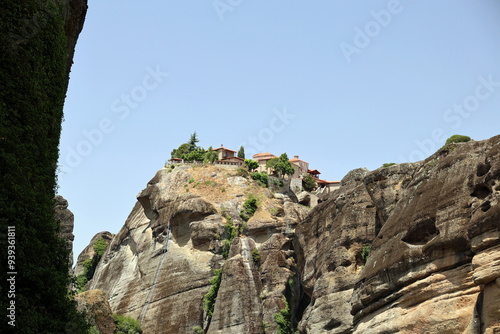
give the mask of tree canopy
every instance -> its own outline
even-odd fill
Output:
[[[237,154],[237,157],[244,159],[245,159],[245,153],[244,148],[245,147],[241,146]]]
[[[290,162],[286,153],[282,153],[274,167],[274,170],[281,176],[279,177],[283,177],[286,175],[293,175],[295,171],[295,170],[291,162]]]
[[[189,141],[187,143],[189,146],[189,152],[191,152],[197,149],[197,144],[199,141],[198,136],[197,138],[196,130],[190,137]]]
[[[306,174],[303,179],[303,186],[306,191],[311,191],[318,186],[316,181],[311,174]]]
[[[246,159],[245,162],[245,166],[249,169],[247,170],[252,171],[258,168],[259,166],[258,162],[251,159]]]

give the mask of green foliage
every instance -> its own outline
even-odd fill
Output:
[[[251,159],[245,159],[245,165],[248,169],[250,172],[258,168],[259,166],[258,162]]]
[[[243,205],[244,209],[240,212],[240,216],[243,220],[248,221],[254,214],[258,207],[258,203],[257,199],[254,194],[250,193],[249,192],[247,200],[245,201]]]
[[[174,163],[173,165],[172,163],[170,166],[170,170],[171,168],[173,170],[175,167]]]
[[[130,317],[127,317],[123,315],[119,315],[115,313],[113,313],[113,319],[116,325],[116,329],[115,333],[118,334],[141,334],[142,330],[140,322]]]
[[[89,334],[100,334],[100,332],[94,324],[90,329],[89,332]]]
[[[294,297],[293,290],[294,281],[292,277],[290,277],[287,285],[285,291],[285,296],[283,296],[283,300],[285,305],[285,308],[281,310],[273,316],[275,320],[278,325],[278,329],[277,333],[282,334],[293,334],[293,324],[291,320],[292,319],[291,310],[289,305],[293,302]]]
[[[99,259],[100,259],[104,253],[105,249],[106,249],[107,245],[103,238],[99,238],[94,244],[93,248],[96,254],[98,260]]]
[[[212,146],[210,146],[206,152],[205,154],[205,158],[204,162],[207,163],[212,163],[219,158],[217,152],[212,149]]]
[[[245,153],[244,148],[245,147],[241,146],[237,154],[237,157],[244,159],[245,159]]]
[[[279,158],[272,158],[270,159],[266,162],[266,166],[264,167],[271,169],[273,172],[275,169],[275,167],[278,162],[279,162]]]
[[[224,230],[226,231],[227,239],[231,241],[235,238],[237,234],[237,230],[233,223],[231,218],[227,215],[226,216],[226,223],[224,226]]]
[[[226,188],[225,190],[225,187],[222,187],[221,190],[221,192],[225,192]]]
[[[83,292],[88,281],[88,279],[85,274],[81,274],[77,276],[75,287],[77,291],[77,293],[79,293]]]
[[[269,181],[269,177],[267,173],[263,172],[260,173],[256,172],[251,172],[250,174],[251,178],[257,181],[263,185],[263,186],[268,187]]]
[[[252,250],[252,257],[255,264],[258,265],[260,261],[260,253],[257,248],[256,248]]]
[[[204,334],[204,331],[202,327],[200,326],[197,326],[193,327],[193,333],[196,334]]]
[[[190,153],[189,146],[189,144],[185,143],[183,144],[181,144],[177,149],[173,149],[171,153],[171,158],[177,158],[182,159],[183,157],[184,156]]]
[[[65,32],[64,11],[62,3],[54,0],[28,0],[24,1],[0,1],[0,180],[0,223],[2,236],[0,242],[2,270],[0,276],[0,308],[6,312],[8,300],[7,261],[7,226],[15,226],[16,253],[15,271],[19,273],[16,277],[16,309],[15,332],[24,333],[65,333],[69,324],[74,332],[88,332],[90,325],[86,320],[84,314],[77,311],[76,303],[68,293],[67,287],[73,280],[68,271],[69,257],[67,242],[59,237],[60,225],[54,218],[54,198],[57,185],[56,175],[63,108],[68,80],[67,37]],[[6,332],[8,318],[4,317],[0,327],[0,332]]]
[[[85,260],[83,263],[83,274],[78,275],[76,282],[76,288],[78,293],[83,292],[86,284],[89,281],[93,278],[96,268],[107,246],[107,245],[103,238],[100,238],[94,243],[93,248],[95,253],[93,258]]]
[[[238,231],[236,227],[234,225],[231,218],[226,214],[225,216],[226,220],[226,224],[224,225],[224,229],[226,233],[226,238],[223,242],[222,251],[221,253],[225,260],[228,257],[230,249],[232,242],[237,235]]]
[[[189,146],[189,150],[191,151],[195,151],[193,150],[197,149],[197,145],[196,145],[199,141],[196,131],[190,136],[190,138],[187,143]]]
[[[303,179],[303,186],[306,191],[311,191],[317,187],[317,183],[313,176],[310,174],[306,174]]]
[[[295,170],[291,162],[290,162],[286,153],[282,153],[279,159],[275,166],[274,165],[274,169],[282,178],[286,175],[293,175],[295,171]]]
[[[92,273],[91,275],[92,269],[92,259],[88,259],[83,262],[83,270],[84,268],[83,274],[90,280],[92,277]]]
[[[369,244],[364,244],[362,249],[361,256],[363,260],[363,263],[366,264],[366,262],[370,253],[370,249],[371,245]]]
[[[222,255],[224,259],[227,259],[228,257],[231,245],[231,241],[230,241],[226,239],[223,242],[223,244],[221,254]]]
[[[249,177],[249,173],[247,169],[243,167],[238,167],[236,174],[237,176],[241,176],[242,177],[247,178]]]
[[[286,298],[284,297],[283,296],[283,300],[285,304],[285,308],[279,311],[278,313],[274,314],[274,318],[276,322],[278,325],[278,329],[277,333],[280,334],[291,334],[293,333],[292,329],[290,308]]]
[[[382,168],[386,168],[397,164],[395,163],[385,163],[380,167]]]
[[[189,184],[193,183],[195,181],[194,177],[191,176],[188,181]]]
[[[201,162],[205,160],[205,155],[206,153],[204,149],[200,147],[199,149],[197,146],[197,148],[186,155],[183,155],[183,159],[186,161],[192,162],[195,161]]]
[[[445,145],[451,144],[452,143],[456,143],[467,142],[471,141],[471,138],[469,136],[459,135],[454,135],[447,139]]]
[[[221,282],[222,271],[222,267],[221,269],[217,269],[213,271],[214,276],[210,281],[211,287],[207,294],[204,297],[204,305],[208,315],[211,318],[213,315],[214,308],[217,297]]]
[[[263,322],[264,332],[265,333],[267,333],[267,329],[268,329],[270,325],[266,322],[263,320],[262,324]]]

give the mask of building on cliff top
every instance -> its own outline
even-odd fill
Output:
[[[294,168],[294,174],[292,175],[292,179],[302,179],[305,174],[307,173],[311,174],[316,181],[318,188],[322,192],[326,190],[328,192],[336,189],[340,187],[340,181],[328,181],[319,179],[318,175],[321,174],[317,169],[312,170],[309,169],[309,163],[300,159],[298,155],[295,155],[294,158],[289,160]],[[258,162],[259,166],[257,169],[258,172],[265,172],[269,174],[273,174],[270,168],[266,168],[266,165],[269,160],[278,157],[268,152],[264,153],[258,153],[253,155],[253,159]]]
[[[214,164],[221,165],[225,165],[236,166],[240,167],[244,166],[244,159],[235,156],[236,151],[226,148],[222,146],[211,150],[217,152],[218,156],[217,160],[214,161]],[[172,158],[167,162],[172,164],[185,163],[191,163],[179,158]],[[194,162],[199,164],[200,162]]]

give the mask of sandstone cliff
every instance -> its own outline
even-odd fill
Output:
[[[486,141],[452,145],[438,152],[424,161],[413,164],[404,164],[369,172],[365,170],[354,170],[345,177],[340,188],[314,210],[296,230],[295,245],[305,290],[313,298],[300,323],[300,333],[492,333],[500,330],[500,207],[498,203],[500,192],[500,135]],[[370,245],[370,254],[364,267],[360,254],[363,245]]]
[[[91,240],[89,244],[79,255],[77,259],[77,262],[74,268],[74,275],[77,276],[84,272],[83,264],[85,260],[91,259],[94,257],[95,253],[94,249],[94,245],[96,241],[102,238],[108,246],[110,244],[114,236],[115,235],[109,232],[105,231],[104,232],[100,232],[95,235]]]
[[[59,195],[55,197],[55,220],[60,222],[60,237],[67,241],[67,248],[70,252],[69,257],[69,267],[71,268],[73,264],[73,243],[74,237],[73,233],[74,225],[74,216],[72,212],[68,208],[68,201]]]
[[[294,228],[307,214],[309,209],[291,201],[288,196],[281,194],[276,199],[272,192],[253,181],[238,175],[236,170],[210,166],[197,167],[179,166],[172,171],[161,169],[138,196],[138,201],[120,232],[112,240],[97,268],[93,279],[89,284],[90,288],[106,291],[113,312],[127,315],[140,320],[145,333],[192,333],[197,326],[209,333],[263,333],[266,325],[268,334],[276,332],[277,326],[273,315],[286,308],[284,297],[290,278],[298,282],[298,273],[295,269],[291,238]],[[204,307],[204,297],[211,288],[210,282],[216,269],[222,269],[220,286],[213,308],[213,316],[209,317]],[[249,196],[253,193],[259,204],[257,210],[246,224],[240,215]],[[223,256],[225,244],[231,247],[226,250],[227,260]]]
[[[373,171],[358,168],[345,175],[340,188],[327,196],[322,196],[318,205],[311,210],[296,203],[297,197],[272,192],[239,175],[235,171],[212,167],[177,166],[173,171],[161,169],[138,196],[138,200],[121,231],[112,239],[89,286],[106,291],[112,311],[140,319],[145,333],[191,333],[198,327],[208,333],[287,333],[296,327],[302,333],[492,333],[500,330],[500,135],[485,141],[454,144],[439,151],[424,161],[402,164]],[[246,223],[239,217],[249,193],[253,193],[261,203],[254,216]],[[216,297],[209,315],[204,306],[204,297],[214,292]],[[232,230],[226,226],[230,220],[239,231],[226,249],[225,245]]]

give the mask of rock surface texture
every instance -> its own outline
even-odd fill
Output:
[[[104,232],[100,232],[95,235],[91,240],[89,244],[79,255],[77,259],[77,262],[74,269],[74,275],[77,276],[83,273],[84,269],[83,264],[85,260],[91,259],[94,257],[95,253],[94,249],[94,245],[96,241],[102,238],[108,246],[110,244],[114,236],[115,235],[109,232],[105,231]]]
[[[191,333],[197,328],[209,333],[290,333],[297,328],[300,333],[500,333],[500,135],[485,141],[448,145],[424,161],[402,164],[376,170],[356,169],[346,175],[338,188],[311,210],[297,203],[296,198],[272,192],[232,170],[206,166],[200,167],[178,166],[172,171],[162,168],[138,196],[138,201],[122,229],[112,240],[96,270],[89,288],[105,290],[113,312],[134,317],[142,322],[144,333]],[[248,222],[244,222],[240,215],[251,192],[258,200],[258,209]],[[212,307],[205,308],[204,296],[212,294]]]
[[[313,299],[303,315],[299,328],[301,333],[494,333],[500,331],[499,303],[500,247],[500,135],[485,141],[451,145],[439,151],[424,161],[412,164],[403,164],[370,172],[363,170],[352,171],[343,179],[341,187],[315,209],[297,229],[294,243],[305,290]],[[363,245],[369,245],[370,251],[365,267],[360,255]]]
[[[276,333],[278,326],[274,320],[274,314],[285,308],[284,297],[290,277],[298,282],[298,275],[294,266],[292,239],[294,228],[307,214],[310,210],[289,200],[275,198],[271,192],[254,181],[240,176],[235,169],[209,166],[198,167],[178,166],[172,171],[161,169],[138,196],[138,201],[120,232],[114,237],[105,252],[89,285],[91,289],[99,289],[106,292],[113,312],[130,316],[141,321],[144,333],[192,333],[197,326],[209,333],[263,333],[265,324],[269,327],[266,333]],[[216,269],[221,269],[221,281],[212,310],[213,316],[209,317],[204,305],[204,297],[212,287],[210,283]],[[251,193],[257,199],[258,209],[246,223],[240,216]]]
[[[67,241],[67,248],[70,252],[69,259],[69,267],[71,268],[73,264],[73,249],[72,249],[74,237],[73,233],[74,225],[74,216],[72,212],[68,208],[68,201],[59,195],[55,197],[55,220],[60,222],[60,237]]]

